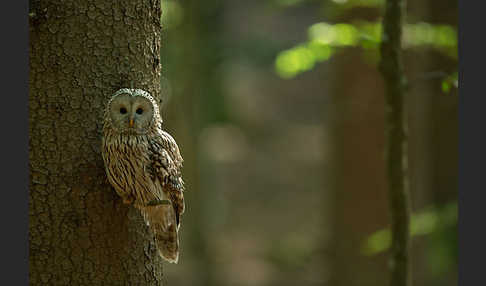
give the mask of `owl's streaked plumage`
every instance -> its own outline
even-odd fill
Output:
[[[103,127],[102,154],[108,179],[112,186],[125,203],[131,203],[140,210],[145,221],[149,226],[154,235],[158,251],[163,258],[172,263],[177,263],[179,254],[179,247],[178,232],[180,224],[180,218],[185,208],[183,195],[184,185],[181,174],[183,160],[178,147],[172,136],[162,130],[162,121],[157,103],[149,93],[140,89],[132,89],[124,88],[119,90],[113,95],[106,108]]]

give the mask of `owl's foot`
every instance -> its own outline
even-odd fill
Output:
[[[123,197],[123,203],[126,204],[132,204],[134,200],[133,196],[126,196],[128,197]]]

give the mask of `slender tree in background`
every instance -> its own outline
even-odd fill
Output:
[[[387,0],[383,22],[380,69],[385,81],[385,87],[387,130],[387,169],[391,216],[392,243],[391,248],[391,286],[404,286],[409,285],[409,224],[410,216],[408,191],[405,184],[406,148],[404,122],[404,106],[403,101],[405,90],[405,79],[401,59],[401,44],[403,15],[405,0]]]
[[[107,182],[100,152],[102,119],[104,106],[113,92],[122,87],[132,86],[147,90],[158,99],[160,95],[160,1],[123,0],[110,3],[99,1],[65,1],[44,0],[30,2],[29,101],[29,157],[30,161],[29,236],[29,265],[30,285],[162,285],[162,260],[157,254],[153,239],[141,217],[133,207],[124,205]]]

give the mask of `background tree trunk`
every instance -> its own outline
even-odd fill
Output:
[[[360,251],[363,242],[371,233],[389,226],[391,217],[388,210],[385,162],[383,158],[385,137],[385,121],[384,82],[374,63],[372,65],[365,60],[361,49],[350,49],[341,55],[336,55],[330,62],[333,72],[330,76],[333,90],[329,93],[333,101],[325,110],[331,120],[329,138],[332,172],[330,178],[335,197],[332,203],[334,225],[332,243],[329,251],[332,263],[332,285],[364,285],[383,286],[389,284],[389,273],[382,270],[388,267],[388,253],[384,252],[371,257],[363,255]],[[410,83],[404,103],[407,108],[408,124],[407,148],[409,160],[407,174],[410,185],[410,204],[413,211],[418,212],[434,204],[440,208],[444,203],[457,200],[457,96],[444,94],[441,90],[442,78],[426,79],[427,74],[438,71],[449,73],[457,69],[457,62],[428,47],[407,48],[403,52],[404,70]],[[456,267],[447,265],[457,261],[454,250],[449,248],[447,241],[455,239],[454,235],[437,234],[414,237],[411,246],[410,261],[411,283],[416,286],[427,285],[453,285],[457,280]],[[408,0],[406,7],[407,23],[425,22],[435,24],[457,25],[456,7],[453,1],[430,1]],[[373,17],[373,10],[355,9],[329,22],[347,22],[360,17]],[[377,22],[383,11],[376,10],[376,18],[370,18]],[[440,5],[449,9],[437,9]],[[431,259],[439,259],[439,264]]]
[[[102,1],[66,1],[44,0],[30,2],[29,101],[29,157],[30,161],[29,240],[29,271],[31,285],[162,285],[162,260],[157,254],[152,237],[138,212],[133,207],[124,205],[107,182],[100,151],[103,108],[113,92],[122,87],[132,86],[147,90],[159,99],[160,87],[160,1],[137,1],[127,0],[110,3]]]
[[[402,37],[403,13],[406,0],[387,0],[385,4],[385,12],[382,27],[382,40],[380,45],[381,57],[379,66],[383,76],[385,85],[386,112],[387,124],[386,133],[387,137],[386,150],[386,160],[391,219],[391,237],[390,286],[403,286],[410,285],[409,258],[409,241],[410,209],[408,189],[407,190],[405,172],[408,164],[405,133],[404,112],[405,77],[402,65]]]

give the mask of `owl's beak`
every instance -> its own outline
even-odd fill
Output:
[[[135,120],[131,119],[129,121],[129,127],[133,127],[134,123],[134,121]]]

